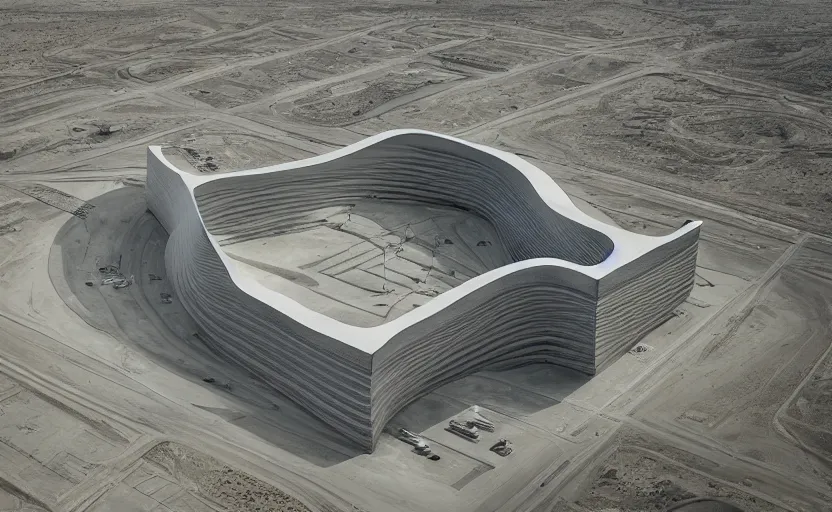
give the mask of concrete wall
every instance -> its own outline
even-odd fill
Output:
[[[422,134],[408,134],[387,139],[336,160],[296,169],[212,181],[195,188],[195,195],[207,229],[214,236],[255,236],[285,229],[312,210],[330,206],[340,206],[373,197],[386,201],[415,202],[461,208],[491,222],[514,261],[536,258],[558,258],[584,265],[594,265],[604,260],[613,249],[613,242],[605,235],[558,213],[546,205],[524,176],[503,160],[449,140]]]
[[[693,284],[699,224],[679,230],[680,235],[648,241],[643,235],[620,235],[618,240],[555,211],[539,194],[541,184],[556,187],[553,182],[523,173],[501,158],[447,138],[420,133],[393,136],[329,162],[289,169],[208,179],[176,171],[155,149],[148,152],[147,204],[171,235],[166,250],[166,267],[176,295],[200,327],[203,340],[224,360],[243,367],[363,448],[372,450],[388,420],[408,403],[446,383],[485,368],[502,368],[540,362],[561,365],[591,374],[607,366],[668,317],[687,296]],[[483,274],[408,314],[380,327],[323,329],[321,316],[280,295],[271,301],[245,291],[213,237],[232,236],[257,237],[288,226],[308,211],[371,196],[390,201],[427,202],[464,208],[492,222],[517,264]],[[652,242],[650,251],[627,251],[616,244]],[[369,349],[361,337],[383,341]],[[613,236],[624,230],[603,228]]]

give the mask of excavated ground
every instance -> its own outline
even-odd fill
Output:
[[[454,0],[270,2],[99,0],[21,0],[0,6],[0,509],[32,511],[533,511],[660,510],[692,497],[717,496],[747,511],[827,511],[832,500],[832,323],[832,85],[832,11],[826,1],[724,0],[511,1],[495,3]],[[392,128],[424,128],[518,153],[551,175],[582,207],[637,233],[667,234],[688,219],[704,219],[694,291],[673,317],[643,340],[645,350],[628,354],[593,379],[548,365],[479,373],[443,387],[413,403],[394,418],[373,455],[361,453],[324,425],[240,369],[221,363],[205,346],[166,278],[163,258],[167,235],[143,202],[146,145],[161,144],[174,164],[197,173],[231,172],[315,156]],[[375,325],[405,312],[463,280],[504,262],[496,235],[462,212],[413,207],[407,210],[369,201],[348,211],[322,212],[326,227],[224,246],[237,263],[284,292],[290,284],[300,301],[326,279],[333,314],[359,325]],[[444,431],[447,421],[475,405],[496,425],[474,444]],[[422,458],[394,436],[399,426],[423,435],[441,460]],[[358,267],[322,265],[352,244],[370,244]],[[322,256],[288,268],[297,243]],[[503,436],[515,449],[505,459],[487,449]],[[388,243],[406,246],[393,262],[378,264]],[[103,283],[113,272],[131,283],[122,289]],[[409,250],[434,262],[404,262]],[[384,246],[364,240],[378,231]]]

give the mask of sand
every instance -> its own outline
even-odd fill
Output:
[[[541,511],[640,510],[695,496],[719,496],[745,510],[825,510],[832,499],[829,442],[829,298],[832,294],[829,48],[830,12],[825,2],[509,2],[431,1],[250,4],[78,0],[67,4],[28,0],[7,3],[0,13],[0,247],[0,419],[0,505],[17,510],[256,510],[260,496],[281,497],[280,507],[332,511]],[[222,362],[208,349],[172,288],[163,263],[167,234],[143,203],[147,145],[161,145],[175,164],[207,176],[318,156],[392,128],[433,130],[517,154],[550,175],[573,199],[598,210],[626,230],[653,235],[669,234],[689,218],[703,221],[691,296],[641,341],[650,350],[625,354],[594,378],[549,364],[477,373],[440,387],[405,408],[388,423],[423,434],[441,459],[429,461],[387,432],[369,456],[253,376]],[[475,444],[444,431],[447,420],[478,404],[497,428]],[[206,465],[203,471],[174,474],[157,465],[160,452]],[[120,262],[130,287],[99,286],[99,267]],[[210,480],[226,467],[245,499],[224,502],[224,480]],[[264,263],[248,241],[223,247],[257,264]],[[511,439],[515,451],[505,459],[487,450],[500,436]],[[358,216],[381,226],[371,207]],[[454,214],[448,224],[471,222]]]

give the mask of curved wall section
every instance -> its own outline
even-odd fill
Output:
[[[337,159],[300,168],[211,181],[196,188],[195,195],[207,229],[212,235],[253,237],[290,228],[302,217],[315,209],[348,204],[370,198],[388,201],[442,205],[466,210],[492,223],[514,262],[534,258],[557,258],[583,265],[594,265],[603,261],[613,250],[613,241],[604,234],[579,223],[548,207],[525,177],[504,160],[452,140],[421,133],[409,133],[391,137]]]
[[[540,362],[562,365],[590,374],[603,369],[659,324],[687,297],[693,285],[700,222],[691,223],[664,238],[638,235],[599,222],[581,213],[547,175],[514,155],[440,135],[411,130],[384,133],[327,155],[289,164],[226,175],[200,176],[184,173],[168,163],[157,146],[148,149],[147,205],[171,235],[166,250],[166,266],[175,294],[200,327],[204,342],[231,364],[243,366],[357,444],[371,451],[387,421],[405,405],[439,386],[485,368],[502,368]],[[478,276],[387,323],[368,329],[347,325],[313,311],[239,273],[219,245],[223,237],[253,238],[288,228],[313,209],[347,204],[370,196],[381,200],[428,203],[465,209],[492,223],[515,262]]]

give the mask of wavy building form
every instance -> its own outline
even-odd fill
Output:
[[[164,258],[175,295],[201,328],[201,336],[212,350],[230,363],[240,365],[370,452],[389,419],[407,404],[438,387],[479,370],[512,367],[532,363],[552,363],[595,375],[668,318],[693,287],[700,222],[690,222],[668,236],[651,237],[632,233],[596,220],[581,211],[545,173],[513,154],[446,136],[417,130],[398,130],[383,133],[325,155],[291,163],[222,175],[196,175],[179,170],[164,157],[159,147],[148,147],[147,203],[170,235]],[[464,210],[490,223],[513,262],[470,279],[397,318],[374,327],[358,327],[337,321],[265,286],[239,271],[217,240],[230,236],[260,237],[289,229],[312,210],[359,201],[370,197],[389,202],[420,203]]]

